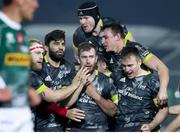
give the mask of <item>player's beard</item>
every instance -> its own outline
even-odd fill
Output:
[[[32,69],[35,71],[41,71],[42,67],[42,63],[36,63],[38,62],[34,63],[36,62],[32,62]]]
[[[53,61],[57,62],[62,61],[63,57],[64,57],[64,53],[60,54],[58,54],[50,49],[49,50],[49,56]]]

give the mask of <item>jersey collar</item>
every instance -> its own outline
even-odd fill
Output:
[[[20,30],[22,26],[20,26],[22,25],[14,21],[7,17],[7,15],[5,15],[1,10],[0,13],[0,19],[6,24],[13,29],[18,30]]]

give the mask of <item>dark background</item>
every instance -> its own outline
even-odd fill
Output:
[[[169,100],[169,105],[180,104],[180,98],[175,96],[174,94],[177,89],[178,84],[180,84],[180,12],[180,0],[91,0],[96,2],[100,8],[101,16],[105,16],[112,17],[118,20],[123,24],[127,26],[128,30],[132,32],[136,40],[142,44],[146,47],[149,47],[152,52],[156,55],[169,67],[170,73],[170,81],[168,90]],[[72,36],[74,31],[79,25],[79,20],[77,14],[77,10],[78,6],[86,0],[39,0],[40,6],[36,13],[33,21],[23,23],[28,33],[31,38],[37,38],[43,41],[45,34],[55,29],[62,29],[66,31],[66,38],[67,44],[66,55],[65,57],[69,60],[73,62],[74,60],[72,48]],[[167,121],[163,124],[165,125],[173,117],[168,117]],[[0,7],[2,4],[0,2]]]
[[[110,16],[115,18],[126,24],[146,25],[150,25],[163,27],[168,28],[175,30],[180,30],[180,16],[178,12],[180,11],[180,1],[178,0],[94,0],[98,5],[100,9],[102,16]],[[34,20],[33,23],[59,23],[63,24],[64,23],[68,23],[72,24],[77,23],[78,25],[77,10],[78,6],[83,2],[88,0],[39,0],[40,6],[39,10],[37,12]]]

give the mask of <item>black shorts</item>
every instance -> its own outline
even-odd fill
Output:
[[[63,130],[64,132],[63,127],[59,126],[57,127],[52,127],[40,128],[36,128],[35,131],[38,132],[63,132]]]
[[[97,129],[96,127],[96,129],[82,128],[78,128],[72,127],[74,128],[70,128],[66,131],[75,132],[104,132],[108,130],[102,129]]]

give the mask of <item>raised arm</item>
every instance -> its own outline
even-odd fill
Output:
[[[180,105],[173,105],[175,106],[170,106],[169,109],[169,114],[180,114]]]
[[[151,122],[147,124],[143,124],[141,127],[141,130],[144,132],[149,132],[156,128],[167,116],[168,114],[168,108],[166,105],[163,107],[159,108],[159,110],[155,117],[154,118]]]
[[[84,86],[87,82],[87,80],[90,75],[91,74],[87,74],[89,70],[88,71],[87,67],[81,67],[81,69],[77,72],[80,72],[82,77],[85,77],[83,78],[82,78],[81,82],[82,82],[78,88],[79,89],[77,89],[71,94],[72,95],[68,97],[64,102],[65,106],[69,108],[70,107],[76,102],[79,96],[79,95],[81,92]]]
[[[159,58],[154,55],[153,55],[146,61],[144,61],[144,64],[150,68],[157,71],[159,76],[160,82],[160,89],[157,96],[158,102],[161,106],[162,105],[167,102],[168,97],[167,92],[168,85],[169,81],[169,72],[168,68]]]
[[[86,92],[89,96],[93,98],[97,105],[100,106],[100,107],[106,114],[110,116],[114,116],[117,110],[117,106],[112,101],[108,99],[105,99],[99,94],[98,93],[96,90],[96,87],[95,89],[94,85],[91,84],[87,86]]]
[[[180,113],[166,128],[164,131],[167,132],[174,132],[178,129],[180,128]]]
[[[58,90],[53,90],[48,87],[44,84],[41,85],[36,91],[37,94],[41,94],[42,98],[47,101],[49,102],[53,102],[55,103],[59,101],[61,101],[69,97],[74,91],[80,87],[83,83],[82,81],[87,78],[86,77],[87,71],[84,71],[82,68],[76,75],[73,80],[71,85],[67,86],[64,87]]]

